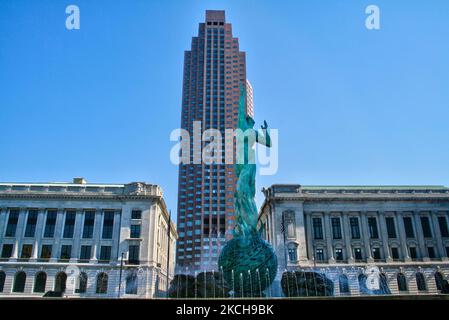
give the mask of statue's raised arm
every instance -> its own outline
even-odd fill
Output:
[[[262,135],[259,130],[256,134],[256,141],[261,144],[267,147],[271,147],[271,139],[269,134],[268,125],[266,121],[264,119],[264,123],[265,124],[261,125],[262,133]]]

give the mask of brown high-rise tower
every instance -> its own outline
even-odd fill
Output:
[[[181,127],[189,132],[192,141],[194,121],[201,121],[201,130],[216,129],[223,135],[222,150],[225,151],[224,140],[225,129],[235,129],[237,125],[238,107],[241,84],[247,88],[246,110],[249,115],[253,116],[252,87],[246,79],[246,62],[245,53],[240,51],[238,39],[233,37],[231,24],[225,22],[225,11],[207,10],[206,15],[206,22],[199,24],[198,36],[192,38],[191,50],[184,53],[184,65]],[[177,220],[179,236],[176,255],[178,272],[217,269],[218,256],[225,240],[230,238],[234,223],[234,196],[236,180],[233,164],[225,164],[225,154],[222,155],[222,164],[192,164],[194,154],[201,156],[201,151],[190,141],[190,152],[191,164],[180,164],[179,169],[178,196],[178,212]]]

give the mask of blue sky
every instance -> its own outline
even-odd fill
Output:
[[[120,183],[132,181],[144,181],[161,184],[169,207],[176,213],[177,167],[169,162],[170,134],[180,123],[183,51],[188,50],[206,9],[224,9],[243,50],[247,52],[247,74],[254,87],[255,112],[257,125],[266,119],[271,127],[279,129],[279,169],[277,175],[258,177],[257,188],[277,183],[322,184],[449,184],[449,34],[449,1],[380,1],[273,1],[263,0],[211,1],[168,1],[130,0],[126,1],[44,0],[39,1],[1,0],[0,9],[0,181],[26,182],[69,181],[76,176],[82,176],[91,182]],[[381,12],[381,31],[370,31],[365,28],[365,7],[370,4],[379,5]],[[81,29],[73,32],[65,29],[65,8],[70,4],[78,5],[81,12]]]

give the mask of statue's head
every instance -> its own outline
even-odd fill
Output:
[[[254,119],[252,117],[248,116],[246,116],[246,120],[248,125],[248,127],[253,128],[255,123]]]

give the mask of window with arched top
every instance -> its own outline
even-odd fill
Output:
[[[13,292],[24,292],[26,280],[26,273],[22,271],[20,271],[15,274],[13,286]]]
[[[77,286],[77,287],[75,290],[76,293],[86,293],[87,289],[87,285],[88,277],[86,273],[85,272],[81,272],[78,277]]]
[[[434,276],[435,280],[435,285],[436,283],[437,290],[442,291],[444,286],[444,277],[441,272],[436,272]]]
[[[102,272],[97,275],[96,288],[96,293],[99,294],[105,294],[107,293],[108,281],[108,276],[106,273]]]
[[[366,284],[367,276],[365,274],[361,273],[358,277],[359,288],[360,294],[364,295],[365,294],[369,294],[369,291]]]
[[[401,292],[408,291],[407,280],[404,274],[402,273],[398,273],[397,278],[398,290]]]
[[[54,292],[65,292],[66,288],[66,286],[67,276],[65,272],[60,272],[56,275],[55,280]]]
[[[340,294],[343,295],[348,295],[350,294],[350,290],[348,277],[344,274],[341,274],[339,277],[339,286]]]
[[[379,276],[379,289],[377,293],[383,295],[391,294],[390,288],[389,287],[388,278],[386,274],[385,273],[381,273]]]
[[[41,271],[42,272],[38,272],[35,276],[35,279],[33,292],[37,293],[41,293],[45,292],[46,282],[47,278],[47,274],[46,273]]]
[[[137,270],[135,269],[131,269],[128,274],[126,278],[126,284],[125,293],[128,294],[137,294],[138,285],[138,281]]]
[[[0,292],[3,292],[5,280],[6,279],[6,275],[5,272],[1,271],[0,272]]]
[[[416,275],[416,279],[417,287],[418,291],[426,291],[427,289],[427,287],[424,275],[420,272],[417,272]]]

